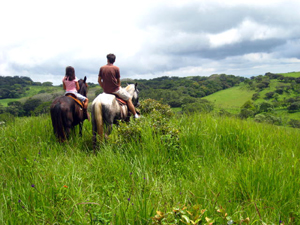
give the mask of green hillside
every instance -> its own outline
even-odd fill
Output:
[[[280,74],[286,77],[300,77],[300,72],[290,72],[288,73],[282,73]]]
[[[300,79],[300,72],[290,72],[292,73],[276,74],[267,73],[267,74],[263,76],[261,75],[247,80],[231,88],[230,88],[217,92],[202,98],[214,103],[215,109],[217,111],[221,109],[224,109],[230,113],[239,114],[243,105],[248,101],[251,101],[258,111],[261,104],[269,104],[271,108],[262,113],[268,113],[286,120],[291,119],[300,119],[300,114],[298,104],[300,107]],[[257,112],[253,115],[261,113],[262,112]]]
[[[139,120],[132,120],[128,125],[121,123],[118,129],[114,128],[109,140],[99,146],[98,154],[94,155],[92,149],[92,126],[90,122],[84,122],[82,138],[73,136],[67,143],[59,144],[54,137],[50,116],[45,116],[16,118],[15,122],[0,128],[0,152],[1,156],[0,167],[0,191],[1,195],[0,208],[0,224],[150,224],[197,224],[192,222],[184,223],[180,221],[195,221],[197,217],[199,224],[213,224],[206,221],[214,221],[214,224],[280,224],[300,224],[300,194],[299,190],[300,180],[300,142],[300,130],[256,123],[231,117],[221,117],[211,114],[195,114],[165,117],[158,113],[159,106],[152,111]]]
[[[233,113],[237,113],[240,111],[240,107],[247,101],[251,99],[252,95],[256,92],[253,90],[248,90],[243,86],[245,85],[241,85],[234,87],[220,91],[210,95],[203,98],[214,103],[216,108],[222,108],[228,110],[228,111]]]

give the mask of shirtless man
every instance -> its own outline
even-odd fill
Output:
[[[136,112],[135,108],[132,102],[131,98],[129,94],[126,90],[121,87],[120,75],[120,71],[118,67],[114,65],[113,65],[115,61],[116,57],[114,54],[108,54],[107,57],[107,65],[102,66],[100,69],[98,77],[98,82],[101,87],[102,87],[104,92],[108,94],[114,94],[126,101],[129,109],[133,114],[135,118],[139,118],[140,117]]]

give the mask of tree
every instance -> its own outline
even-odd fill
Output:
[[[17,101],[12,101],[14,102],[9,102],[7,108],[6,106],[6,111],[11,114],[15,116],[24,116],[25,113],[23,108],[23,104],[21,102]]]
[[[254,101],[258,99],[259,99],[260,94],[258,93],[254,93],[252,96],[252,100]]]
[[[42,104],[42,100],[38,99],[31,99],[31,98],[25,101],[24,106],[23,106],[25,113],[26,116],[30,116],[31,114],[35,109],[36,108],[41,104]]]
[[[256,109],[252,101],[249,100],[245,102],[241,108],[241,110],[239,114],[239,117],[243,119],[245,119],[249,117],[251,117],[255,115],[255,111]]]
[[[53,86],[53,83],[51,82],[44,82],[43,81],[42,86]]]
[[[258,105],[258,113],[265,112],[269,112],[273,110],[273,104],[269,102],[265,101]]]
[[[295,102],[291,103],[291,105],[287,107],[288,111],[291,112],[295,112],[299,110],[300,108],[300,102],[298,101],[299,102]]]
[[[274,96],[275,92],[269,92],[265,94],[266,97],[264,98],[268,99],[272,98]]]

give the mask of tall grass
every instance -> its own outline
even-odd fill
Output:
[[[300,147],[299,141],[300,135],[299,130],[255,123],[231,118],[199,114],[171,118],[169,124],[180,130],[179,140],[164,141],[161,135],[156,133],[147,116],[140,120],[141,138],[129,140],[122,144],[115,142],[119,134],[115,128],[110,140],[101,145],[97,155],[93,155],[91,140],[91,124],[85,121],[82,139],[73,135],[71,140],[63,144],[57,143],[52,131],[50,116],[17,118],[14,124],[1,127],[0,152],[1,156],[0,179],[1,184],[0,219],[1,224],[120,224],[150,224],[157,210],[167,212],[180,205],[200,205],[207,210],[204,215],[211,218],[217,217],[216,206],[222,206],[232,218],[250,217],[250,224],[272,223],[278,224],[279,220],[296,224],[299,223],[299,188],[300,178],[299,169]]]

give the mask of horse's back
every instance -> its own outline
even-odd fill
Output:
[[[94,100],[92,104],[101,103],[103,105],[108,105],[112,104],[115,100],[115,95],[103,93],[102,93],[98,95]]]

